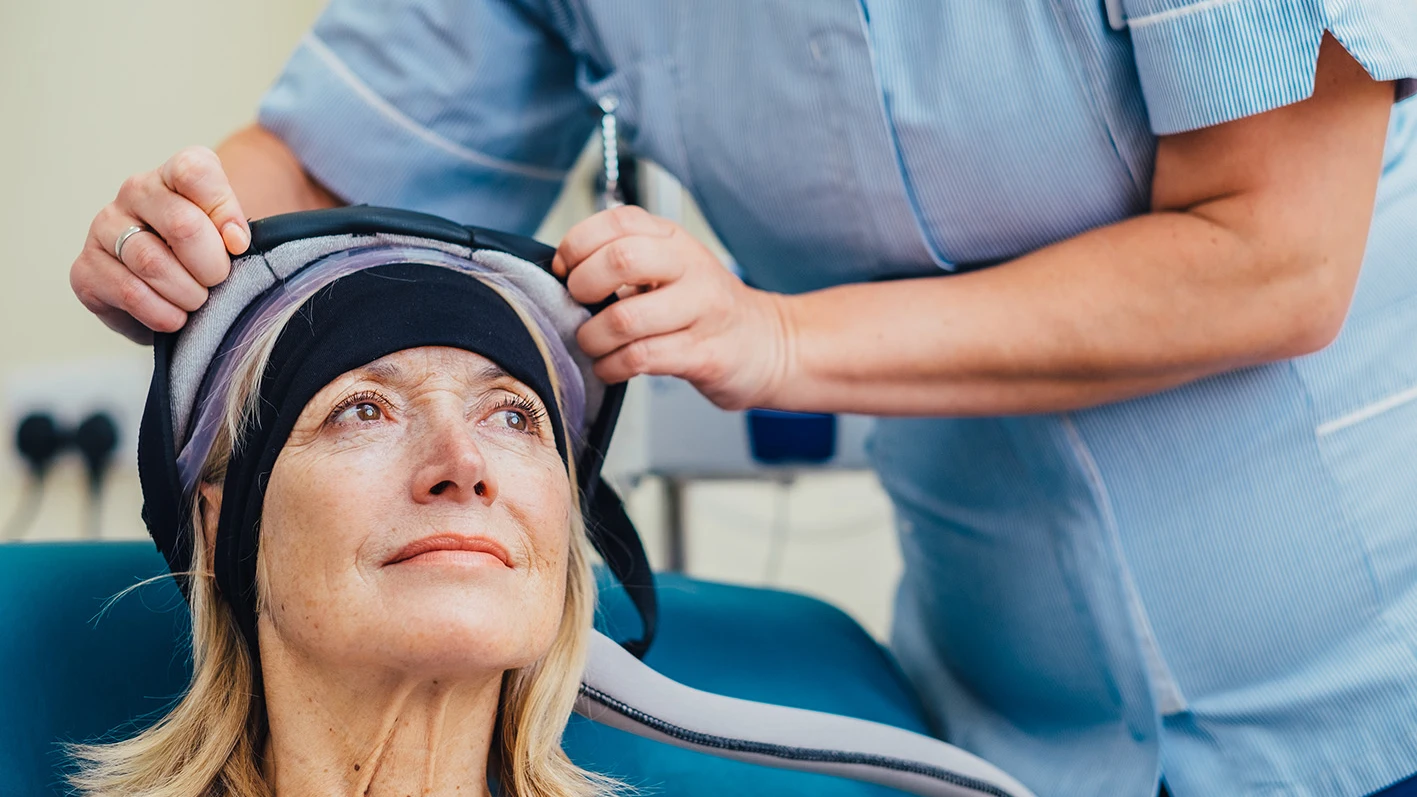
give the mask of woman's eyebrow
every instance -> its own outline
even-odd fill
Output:
[[[393,386],[399,386],[409,381],[407,373],[400,365],[394,362],[373,362],[359,369],[359,375],[363,378]]]
[[[505,378],[510,378],[511,375],[495,363],[489,363],[480,368],[472,374],[475,381],[493,381]]]

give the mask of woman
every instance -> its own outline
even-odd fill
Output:
[[[883,414],[872,455],[896,507],[905,562],[893,646],[947,738],[1016,774],[1041,795],[1193,794],[1365,796],[1417,775],[1417,468],[1407,465],[1417,442],[1417,278],[1409,243],[1417,214],[1417,113],[1408,101],[1417,72],[1417,17],[1408,3],[1379,0],[1024,0],[994,3],[777,3],[434,0],[390,6],[332,2],[263,103],[259,124],[211,153],[187,153],[159,172],[132,181],[101,217],[71,275],[80,298],[111,325],[132,334],[176,327],[224,272],[224,249],[242,246],[240,215],[343,201],[407,206],[523,232],[535,227],[593,125],[596,100],[616,96],[624,142],[684,182],[754,287],[734,281],[675,225],[627,209],[594,216],[564,237],[558,261],[578,299],[591,300],[630,285],[647,289],[584,326],[580,342],[606,380],[650,372],[685,377],[721,405]],[[147,223],[161,235],[136,234],[120,264],[113,243],[128,227]]]
[[[545,335],[513,289],[438,265],[391,265],[340,275],[327,268],[271,293],[213,362],[234,364],[209,390],[189,427],[216,430],[209,442],[196,433],[185,447],[208,445],[195,480],[190,529],[192,558],[185,582],[192,609],[193,678],[190,689],[166,717],[131,739],[75,749],[82,766],[72,783],[84,794],[141,797],[208,795],[489,794],[489,777],[511,796],[609,794],[616,784],[574,766],[559,747],[583,668],[595,597],[570,445],[580,378],[558,337]],[[170,561],[175,549],[154,532]],[[424,339],[443,344],[406,346]]]

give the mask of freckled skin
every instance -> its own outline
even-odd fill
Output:
[[[307,404],[274,467],[264,503],[261,537],[263,611],[258,619],[260,653],[270,724],[266,766],[278,795],[380,795],[486,794],[486,767],[503,672],[536,662],[552,645],[564,605],[571,489],[548,422],[534,419],[540,398],[510,376],[489,374],[490,360],[460,349],[425,347],[399,352],[337,378]],[[439,533],[487,537],[506,549],[511,568],[487,556],[474,564],[424,557],[401,564],[388,564],[405,544]],[[220,500],[218,488],[207,487],[209,528],[214,528]]]

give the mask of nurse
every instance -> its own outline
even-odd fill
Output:
[[[1405,99],[1417,78],[1417,9],[1402,0],[1017,0],[994,3],[815,2],[810,4],[564,0],[422,0],[397,4],[333,0],[262,103],[258,123],[211,152],[187,149],[157,171],[133,177],[98,217],[70,276],[79,298],[110,325],[134,337],[179,327],[246,244],[245,217],[354,201],[401,206],[526,233],[536,228],[596,123],[596,101],[616,97],[624,142],[686,184],[754,287],[735,281],[677,226],[629,208],[595,215],[568,233],[557,256],[578,299],[590,302],[626,285],[649,288],[586,324],[579,337],[608,380],[646,373],[681,375],[722,406],[881,414],[874,461],[895,503],[905,562],[892,645],[947,739],[1002,766],[1045,797],[1171,794],[1342,797],[1416,792],[1417,695],[1417,109]]]

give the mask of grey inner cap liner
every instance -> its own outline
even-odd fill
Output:
[[[940,740],[887,725],[847,717],[732,698],[697,690],[669,679],[644,664],[607,637],[594,632],[576,711],[589,719],[648,738],[714,755],[766,766],[827,774],[873,783],[928,797],[1035,797],[1026,787],[990,763]]]
[[[194,409],[201,383],[228,330],[249,304],[281,280],[287,279],[305,266],[332,253],[357,247],[376,245],[399,245],[434,249],[474,261],[507,277],[540,306],[549,318],[584,379],[586,396],[585,423],[589,424],[597,417],[606,386],[592,372],[592,362],[580,349],[574,334],[590,313],[571,298],[559,280],[536,265],[508,253],[491,250],[473,250],[463,246],[409,236],[378,234],[322,236],[289,242],[264,253],[237,258],[228,279],[212,289],[206,304],[191,316],[174,349],[169,375],[175,443],[179,452],[188,437]],[[574,437],[582,436],[587,429],[571,430]]]

